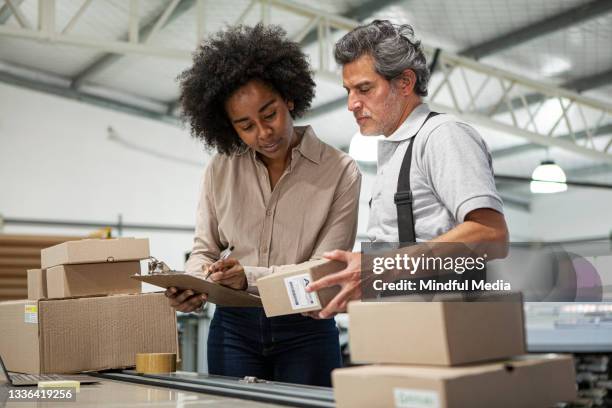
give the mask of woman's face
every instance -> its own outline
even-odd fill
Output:
[[[227,115],[238,135],[245,144],[268,159],[277,160],[284,160],[294,140],[293,123],[290,113],[293,108],[293,102],[284,100],[280,95],[269,86],[258,80],[252,80],[234,92],[226,101],[225,108]]]

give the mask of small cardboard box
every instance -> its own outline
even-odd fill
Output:
[[[449,366],[506,358],[526,353],[523,312],[523,305],[519,293],[497,297],[491,297],[486,301],[464,301],[452,300],[454,296],[447,296],[448,301],[425,302],[421,301],[389,302],[351,302],[348,307],[349,317],[349,345],[352,362],[363,363],[418,364]]]
[[[28,373],[73,373],[86,371],[124,368],[134,366],[136,353],[159,352],[178,353],[178,342],[175,312],[162,292],[141,294],[58,299],[9,301],[0,303],[0,325],[2,332],[0,339],[0,353],[9,371]]]
[[[140,261],[129,261],[127,262],[119,262],[90,264],[60,265],[49,268],[46,272],[47,298],[54,298],[118,294],[132,294],[141,292],[141,283],[129,277],[140,272]]]
[[[505,361],[481,365],[474,365],[462,367],[439,367],[380,365],[354,367],[334,370],[332,377],[336,407],[341,408],[398,408],[426,407],[447,408],[518,408],[537,408],[550,407],[559,402],[568,402],[576,399],[576,389],[574,363],[571,356],[555,355],[529,355]]]
[[[27,278],[28,300],[36,300],[43,299],[47,297],[46,277],[46,271],[43,269],[31,269],[27,271]]]
[[[149,243],[148,239],[125,238],[117,238],[115,239],[87,239],[76,241],[69,241],[47,248],[41,250],[41,269],[47,269],[59,265],[128,261],[134,261],[149,258]]]
[[[339,292],[339,286],[331,287],[310,294],[305,291],[306,286],[311,282],[329,274],[345,269],[346,263],[321,259],[294,265],[281,266],[273,273],[257,280],[257,285],[266,316],[271,317],[320,310]]]

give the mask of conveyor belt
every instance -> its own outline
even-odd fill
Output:
[[[120,372],[90,373],[91,375],[102,378],[141,384],[229,397],[296,407],[335,407],[332,389],[324,387],[317,387],[265,381],[259,382],[247,382],[237,378],[205,375],[173,374],[158,375],[148,374],[138,374],[131,370],[125,370]]]

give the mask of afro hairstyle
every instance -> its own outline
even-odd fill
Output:
[[[190,124],[192,136],[202,140],[208,149],[215,149],[222,154],[231,154],[244,149],[244,145],[230,122],[225,110],[225,102],[238,89],[252,80],[260,80],[277,92],[286,101],[292,101],[294,105],[291,115],[294,119],[303,115],[310,106],[313,98],[315,85],[312,72],[306,57],[298,44],[287,39],[285,31],[279,26],[257,24],[253,27],[241,25],[230,27],[215,34],[203,41],[194,54],[192,66],[179,75],[181,90],[180,100],[183,119]]]

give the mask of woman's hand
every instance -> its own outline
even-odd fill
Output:
[[[237,259],[228,258],[230,259],[219,260],[209,267],[209,271],[212,272],[209,280],[234,289],[247,290],[248,284],[244,269]]]
[[[182,291],[174,287],[171,287],[166,290],[165,295],[169,300],[169,304],[178,311],[186,313],[192,312],[202,307],[202,306],[207,300],[207,294],[198,294],[191,290],[186,290]]]

